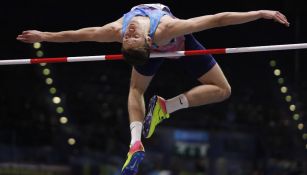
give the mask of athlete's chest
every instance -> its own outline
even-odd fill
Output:
[[[168,43],[173,39],[166,36],[168,36],[167,23],[172,19],[170,16],[166,15],[164,15],[160,20],[153,34],[153,41],[156,45],[161,46],[168,44]],[[136,20],[139,23],[144,26],[144,27],[149,34],[150,31],[152,26],[151,25],[151,21],[149,17],[147,16],[136,16],[131,19],[131,21],[132,21]]]
[[[130,22],[136,21],[143,26],[144,26],[149,29],[150,27],[150,18],[147,16],[134,16],[131,20]]]

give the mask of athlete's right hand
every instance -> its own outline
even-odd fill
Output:
[[[43,32],[35,30],[29,30],[27,31],[23,31],[22,34],[18,35],[16,39],[23,42],[28,43],[42,42],[43,40]]]

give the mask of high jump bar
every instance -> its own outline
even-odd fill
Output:
[[[172,57],[191,56],[195,55],[218,54],[244,53],[255,52],[277,51],[284,50],[288,50],[307,49],[307,43],[300,43],[298,44],[287,44],[279,45],[257,46],[249,47],[227,48],[212,49],[200,50],[189,50],[185,51],[163,52],[155,52],[150,54],[150,58],[166,57],[164,58]],[[123,60],[122,54],[116,54],[112,55],[108,55],[88,56],[64,57],[44,58],[17,59],[7,60],[0,60],[0,65],[14,65],[31,64],[48,63],[52,63],[75,62],[95,61],[114,60]]]

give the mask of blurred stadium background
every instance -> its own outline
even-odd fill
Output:
[[[306,114],[307,108],[307,50],[225,55],[215,56],[232,86],[232,97],[225,102],[176,112],[173,117],[160,125],[158,131],[151,140],[143,140],[147,153],[139,174],[146,175],[307,175],[307,118]],[[129,124],[127,110],[127,99],[131,67],[121,61],[7,66],[0,66],[0,174],[15,175],[118,175],[126,157],[130,140]],[[49,57],[116,54],[120,52],[120,45],[111,43],[104,44],[87,42],[83,43],[43,43],[34,45],[21,43],[15,40],[16,36],[24,30],[33,29],[48,31],[72,30],[90,26],[100,26],[120,17],[134,5],[141,3],[152,3],[152,1],[29,1],[2,1],[0,8],[1,36],[1,59],[19,59],[37,57]],[[271,21],[261,20],[242,25],[208,30],[194,35],[208,48],[215,48],[283,44],[307,42],[306,2],[302,0],[292,1],[288,0],[272,1],[234,1],[154,1],[167,4],[178,18],[186,18],[226,11],[245,11],[263,9],[279,10],[287,16],[291,25],[288,29]],[[190,79],[175,62],[168,60],[162,66],[145,95],[146,101],[155,93],[168,98],[187,90],[197,84],[196,80]]]

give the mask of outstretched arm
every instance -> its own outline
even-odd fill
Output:
[[[92,27],[84,28],[77,30],[73,30],[57,32],[43,32],[35,30],[31,30],[25,31],[21,34],[17,36],[17,40],[28,43],[41,42],[45,41],[48,42],[78,42],[85,41],[106,42],[114,42],[118,41],[118,31],[120,28],[121,23],[120,19],[116,21],[105,25],[101,27]]]
[[[192,18],[186,20],[176,19],[169,23],[168,28],[168,33],[172,34],[172,37],[193,33],[208,29],[213,28],[231,25],[241,24],[257,20],[262,18],[265,19],[270,19],[280,23],[286,26],[290,25],[285,16],[281,13],[277,11],[263,10],[258,11],[242,12],[226,12],[220,13],[213,15],[209,15]]]

